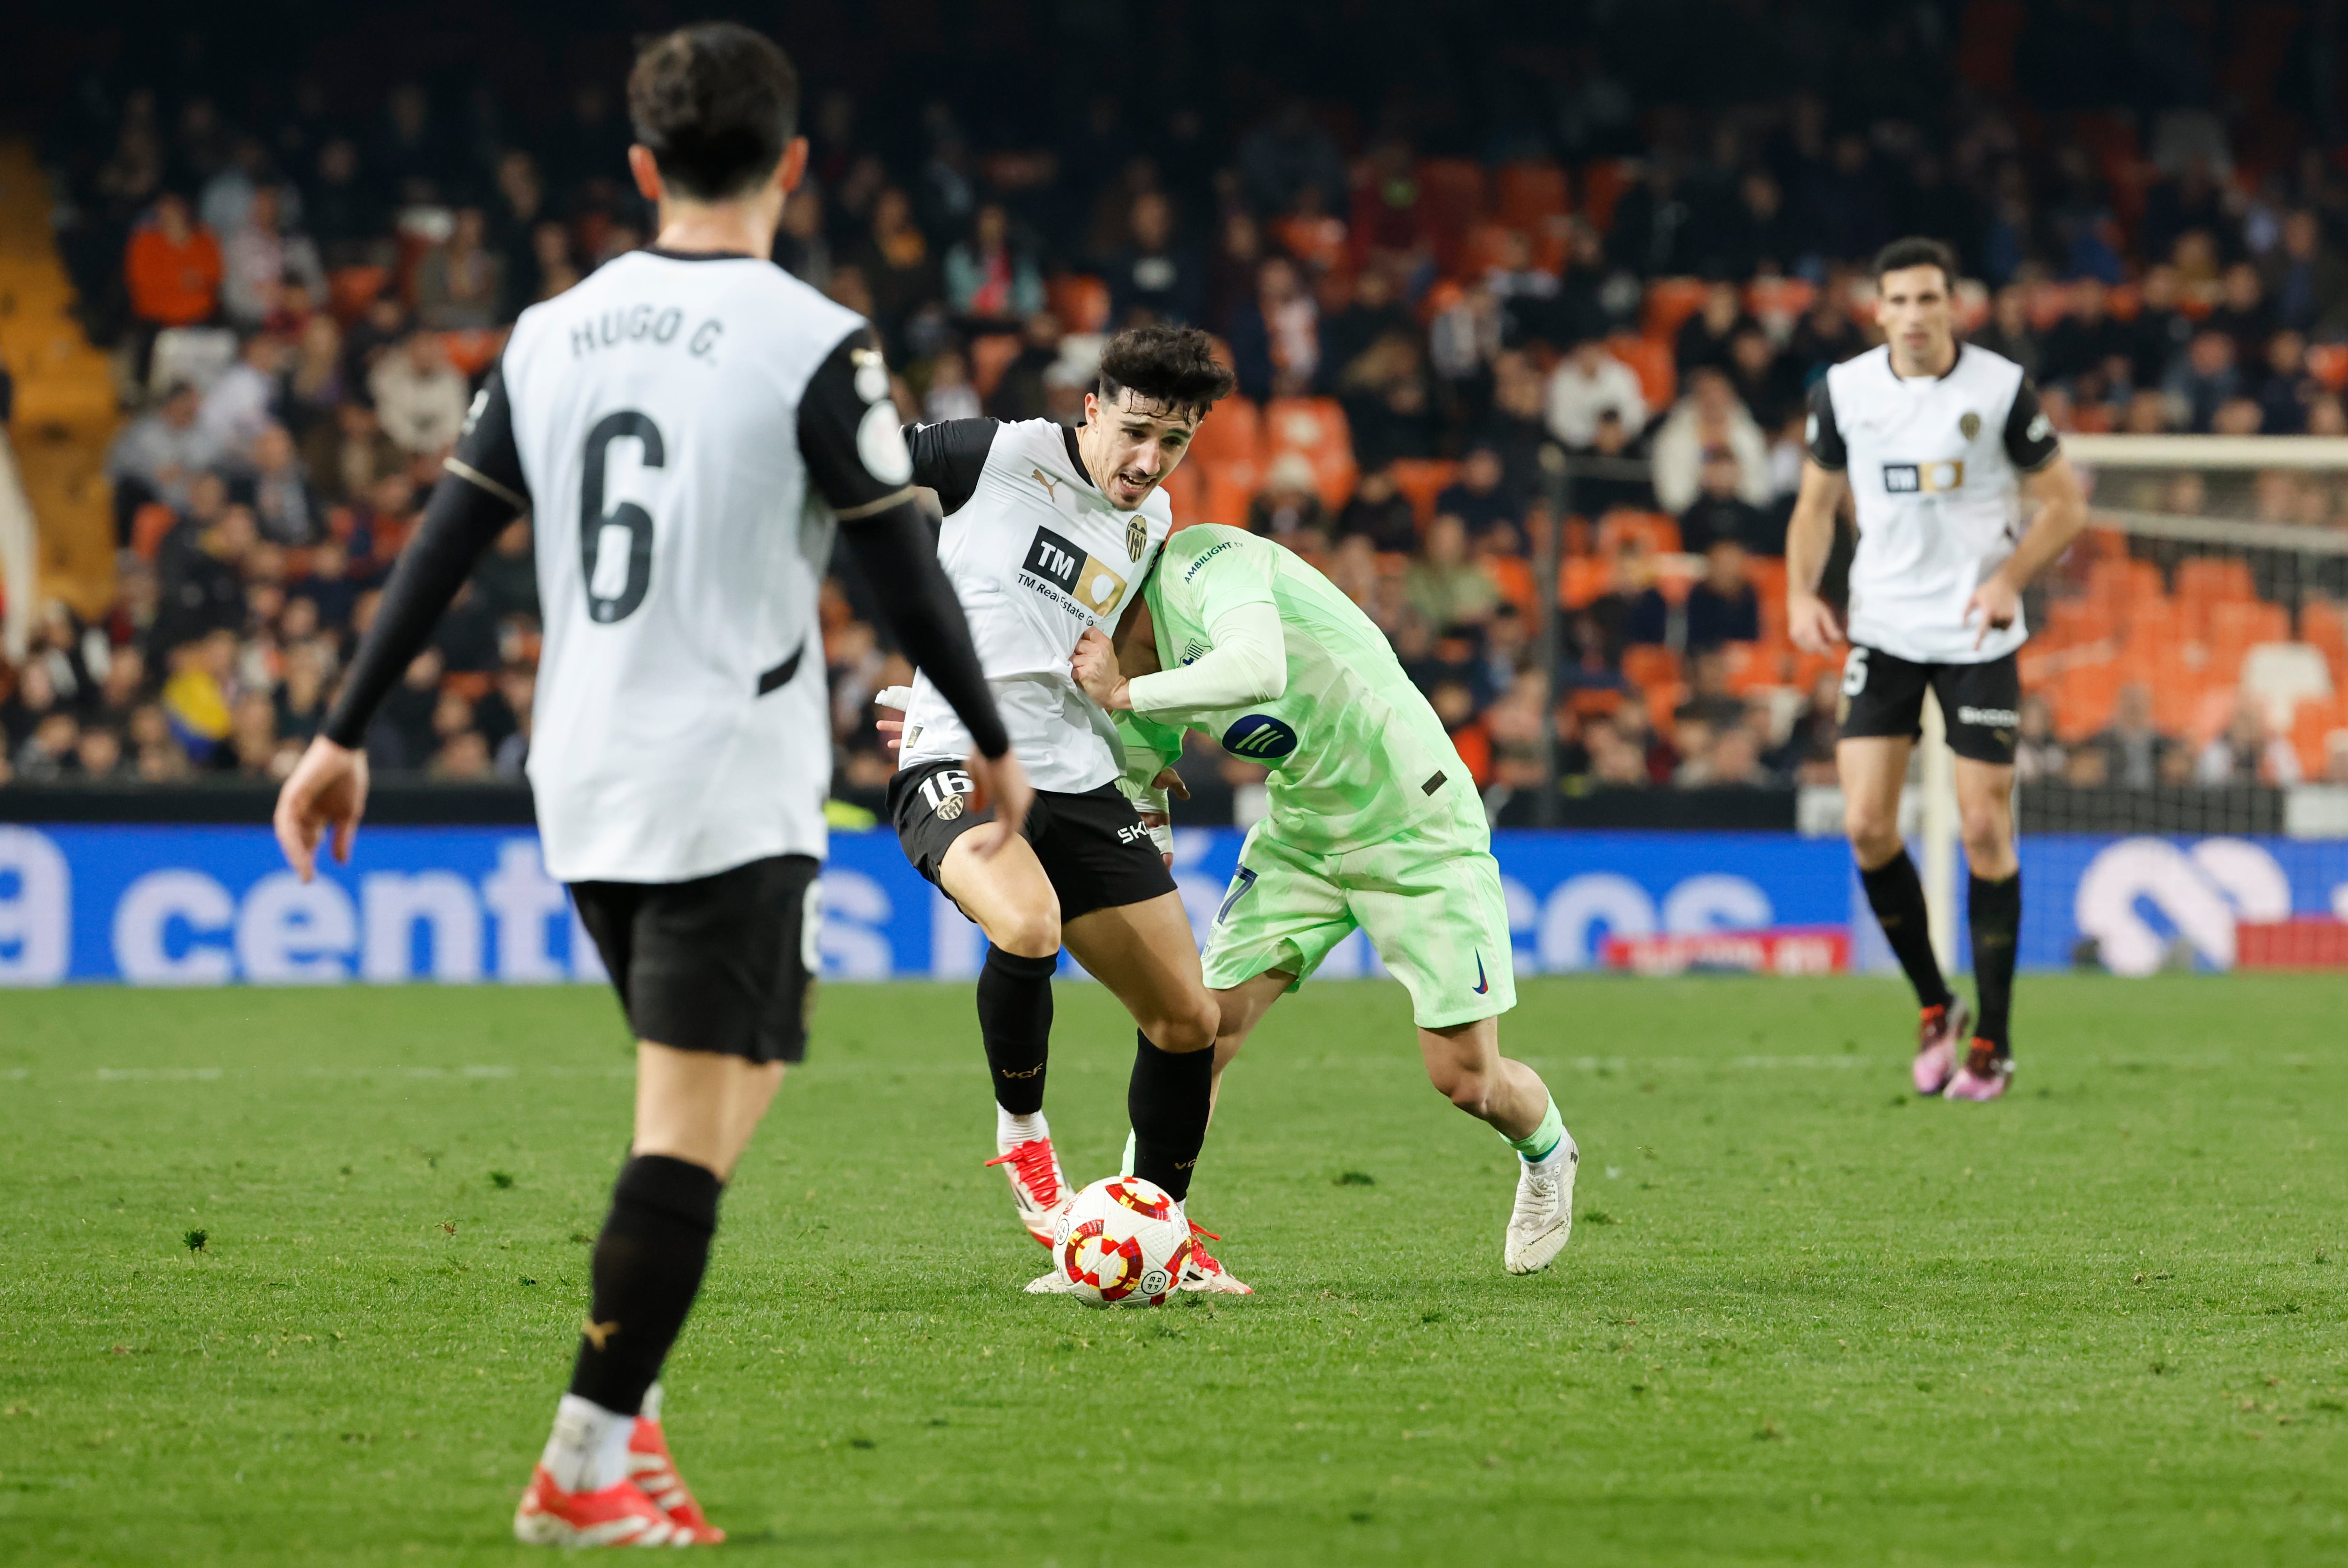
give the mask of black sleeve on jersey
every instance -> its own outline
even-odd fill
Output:
[[[1847,448],[1837,423],[1828,379],[1822,375],[1809,392],[1807,444],[1808,457],[1821,468],[1835,472],[1842,472],[1848,466]]]
[[[936,542],[905,478],[875,477],[869,469],[858,436],[869,410],[882,399],[867,400],[856,390],[857,375],[866,355],[879,356],[878,341],[868,327],[847,336],[810,379],[800,404],[799,443],[811,480],[839,516],[842,535],[903,652],[931,680],[967,727],[983,756],[999,758],[1010,745],[953,585],[936,561]],[[956,425],[986,425],[990,443],[994,421],[970,420]],[[920,469],[917,457],[912,480],[924,484]]]
[[[952,515],[964,506],[973,495],[1001,421],[981,418],[905,427],[904,434],[913,458],[914,482],[937,491],[943,514]]]
[[[440,618],[491,542],[530,503],[512,434],[511,415],[500,371],[494,368],[480,391],[413,537],[402,552],[322,730],[327,738],[346,748],[358,748],[376,707],[427,643]]]
[[[2025,376],[2020,383],[2003,432],[2003,445],[2014,469],[2027,474],[2044,468],[2060,452],[2060,439],[2044,411],[2034,383]]]

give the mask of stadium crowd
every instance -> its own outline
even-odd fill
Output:
[[[1827,366],[1871,346],[1865,258],[1900,232],[1944,235],[1966,259],[1970,335],[2029,369],[2059,427],[2081,431],[2348,434],[2348,175],[2285,117],[2168,105],[2035,115],[1972,91],[1947,125],[1806,95],[1636,121],[1595,56],[1580,66],[1577,129],[1482,159],[1433,154],[1399,113],[1374,127],[1291,98],[1220,141],[1193,113],[1142,128],[1106,95],[1058,145],[985,145],[942,102],[922,112],[917,141],[876,134],[867,103],[822,93],[811,108],[812,173],[785,211],[777,260],[882,328],[906,419],[1077,418],[1103,332],[1148,318],[1203,324],[1225,342],[1243,395],[1214,414],[1170,489],[1179,523],[1216,521],[1270,533],[1321,566],[1377,620],[1488,788],[1516,792],[1539,782],[1544,715],[1556,717],[1565,776],[1597,789],[1831,782],[1838,665],[1792,650],[1781,624],[1783,528],[1800,471],[1806,390]],[[282,776],[308,738],[508,323],[646,238],[648,214],[622,178],[629,129],[606,84],[582,78],[555,133],[510,137],[473,96],[397,82],[374,105],[335,104],[307,87],[267,117],[206,96],[130,88],[46,159],[63,179],[58,237],[94,337],[116,344],[133,402],[108,459],[120,552],[118,600],[94,624],[49,605],[26,663],[0,674],[1,779]],[[530,522],[502,537],[368,738],[376,767],[455,780],[517,778],[528,751],[537,623]],[[2287,781],[2325,766],[2247,725],[2160,714],[2139,685],[2069,704],[2050,686],[2025,717],[2024,773],[2081,783]],[[842,791],[869,797],[888,776],[869,699],[906,673],[845,574],[824,602]],[[1552,531],[1563,558],[1559,657],[1540,667],[1533,560]],[[2348,493],[2286,484],[2274,515],[2308,529],[2348,526]],[[1570,455],[1561,519],[1548,501],[1540,452],[1553,440]],[[1213,757],[1235,784],[1261,770]]]

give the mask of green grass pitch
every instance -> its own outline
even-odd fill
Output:
[[[2348,982],[2339,978],[2026,979],[2017,1097],[1991,1108],[1918,1102],[1905,1091],[1903,992],[1884,981],[1534,981],[1503,1037],[1546,1074],[1584,1151],[1574,1240],[1549,1274],[1515,1280],[1498,1266],[1514,1157],[1425,1087],[1398,985],[1328,983],[1280,1005],[1231,1078],[1193,1205],[1256,1298],[1107,1314],[1018,1293],[1045,1258],[1014,1226],[999,1174],[967,987],[827,988],[811,1066],[792,1077],[732,1187],[708,1286],[670,1368],[671,1432],[684,1469],[743,1559],[798,1564],[1470,1563],[2265,1563],[2348,1560]],[[591,1234],[622,1151],[630,1091],[623,1028],[600,991],[18,992],[0,1000],[0,1562],[73,1563],[543,1561],[509,1543],[507,1522],[569,1367]],[[1062,986],[1050,1107],[1075,1178],[1103,1175],[1120,1144],[1131,1033],[1097,986]]]

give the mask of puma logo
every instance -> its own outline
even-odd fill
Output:
[[[609,1339],[620,1331],[621,1326],[617,1320],[605,1323],[597,1323],[590,1315],[583,1323],[582,1332],[596,1351],[600,1353],[606,1349]]]
[[[1047,497],[1056,505],[1056,482],[1041,472],[1040,468],[1031,469],[1031,475],[1047,490]]]

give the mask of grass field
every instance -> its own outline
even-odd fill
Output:
[[[1550,1274],[1510,1279],[1498,1259],[1514,1156],[1424,1087],[1398,985],[1324,984],[1277,1007],[1231,1079],[1193,1206],[1256,1298],[1111,1314],[1017,1293],[1045,1257],[1014,1225],[999,1175],[966,988],[828,988],[812,1065],[790,1080],[730,1191],[710,1285],[670,1367],[671,1429],[684,1468],[741,1556],[796,1563],[2339,1563],[2348,1556],[2348,980],[2030,978],[2017,1098],[1990,1108],[1917,1102],[1904,1093],[1902,993],[1878,981],[1532,982],[1507,1037],[1548,1077],[1584,1150],[1575,1239]],[[507,1543],[507,1521],[569,1367],[591,1235],[622,1150],[629,1089],[623,1029],[601,992],[416,990],[12,993],[0,1016],[0,1561],[31,1563],[542,1561]],[[1062,986],[1051,1106],[1073,1176],[1091,1180],[1116,1158],[1131,1036],[1095,986]]]

